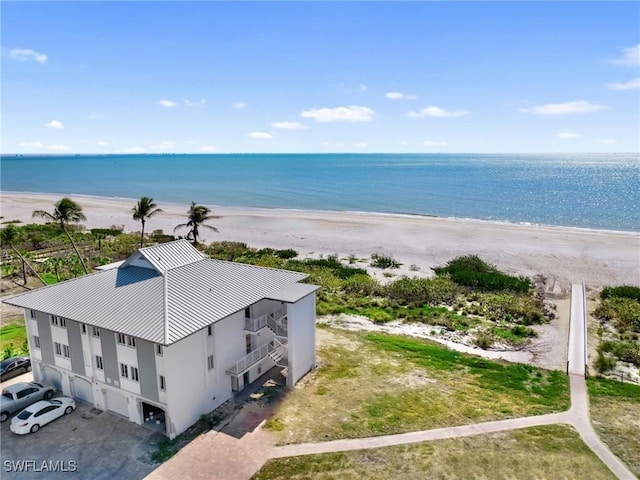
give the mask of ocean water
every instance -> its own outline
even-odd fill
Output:
[[[640,231],[640,154],[625,154],[264,154],[49,156],[2,156],[0,168],[2,191],[92,195],[110,197],[138,198],[144,195],[152,197],[158,203],[197,203],[226,206],[398,213],[627,231]]]

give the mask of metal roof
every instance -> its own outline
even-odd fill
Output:
[[[140,249],[124,262],[124,266],[128,265],[134,260],[141,257],[147,260],[158,272],[163,273],[170,269],[189,264],[204,259],[204,255],[192,246],[187,240],[182,239],[166,243],[143,248]]]
[[[199,259],[185,263],[185,259],[193,260],[195,255],[176,256],[185,243],[191,249],[195,250],[187,241],[177,247],[175,242],[147,248],[146,256],[153,257],[148,251],[152,249],[157,266],[164,269],[161,273],[153,269],[130,265],[128,260],[118,268],[102,271],[14,296],[3,300],[8,304],[36,310],[165,345],[173,343],[264,298],[271,298],[273,294],[307,277],[302,273],[217,260],[205,259],[198,251]],[[180,263],[180,257],[183,265],[167,268],[171,264]],[[166,253],[162,246],[169,246]]]
[[[295,283],[294,284],[290,284],[270,294],[267,298],[272,300],[281,301],[287,303],[294,303],[319,289],[320,287],[315,285]]]

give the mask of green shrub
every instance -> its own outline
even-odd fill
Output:
[[[608,321],[614,321],[618,331],[622,333],[628,330],[635,332],[640,333],[640,302],[631,298],[621,297],[609,297],[600,304],[594,312],[594,315],[601,320]]]
[[[483,291],[510,291],[522,293],[526,293],[530,291],[532,287],[530,279],[521,276],[519,277],[510,276],[501,272],[494,266],[485,262],[475,255],[469,255],[455,258],[447,263],[445,267],[439,267],[434,269],[437,275],[442,276],[448,276],[457,284],[479,289]]]
[[[353,294],[369,296],[374,294],[377,290],[379,286],[377,281],[372,277],[367,274],[360,273],[349,277],[343,283],[343,291],[349,294]]]
[[[480,348],[484,350],[488,349],[489,348],[493,345],[493,340],[492,336],[486,333],[481,333],[477,334],[473,341],[474,344]]]
[[[614,368],[617,362],[616,358],[607,356],[606,357],[602,351],[600,351],[597,358],[595,362],[595,368],[599,373],[603,373]]]
[[[607,287],[602,290],[599,297],[603,300],[614,297],[621,298],[627,298],[636,300],[640,302],[640,287],[626,285],[611,287]]]
[[[376,254],[374,253],[371,257],[373,261],[371,262],[371,266],[382,269],[389,268],[398,268],[402,265],[393,258],[394,257],[389,256]]]
[[[402,305],[412,306],[422,306],[425,304],[434,305],[447,304],[452,303],[456,299],[458,292],[456,285],[450,280],[446,278],[436,278],[432,279],[403,277],[393,282],[386,286],[386,292],[389,299],[397,302]]]
[[[276,256],[282,259],[286,260],[294,258],[298,256],[298,252],[292,249],[284,249],[280,250],[276,250],[274,253]]]

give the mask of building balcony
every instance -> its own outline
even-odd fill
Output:
[[[286,367],[288,364],[288,347],[286,342],[281,342],[274,338],[273,340],[263,345],[239,359],[225,371],[230,375],[238,376],[249,370],[252,366],[268,357],[278,366]]]
[[[287,314],[285,309],[281,309],[270,313],[264,314],[258,317],[252,318],[245,318],[245,322],[244,331],[251,333],[256,333],[264,328],[268,328],[272,330],[277,337],[287,337]]]

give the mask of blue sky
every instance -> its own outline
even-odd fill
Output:
[[[347,2],[100,2],[2,2],[2,153],[349,152],[626,152],[640,150],[640,4],[636,2]]]

